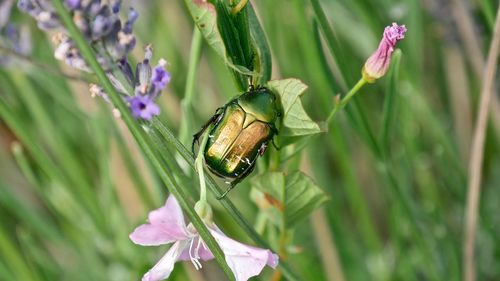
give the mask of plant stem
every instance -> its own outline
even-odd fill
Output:
[[[193,120],[192,107],[194,95],[194,91],[200,58],[201,52],[201,48],[203,41],[203,37],[199,29],[196,26],[193,31],[189,60],[188,70],[185,87],[184,97],[181,103],[181,107],[183,116],[179,131],[179,139],[183,144],[187,144],[190,138],[190,131],[192,131],[193,124]]]
[[[367,82],[364,78],[361,78],[354,86],[345,96],[341,101],[337,102],[328,117],[326,121],[328,123],[333,119],[340,109],[344,108],[350,100]]]
[[[200,187],[200,201],[206,203],[207,201],[206,183],[205,179],[204,168],[204,161],[205,163],[204,155],[205,147],[207,143],[209,135],[209,133],[212,127],[212,125],[210,125],[207,129],[207,131],[203,136],[201,144],[200,144],[197,156],[195,160],[195,166],[199,177]]]

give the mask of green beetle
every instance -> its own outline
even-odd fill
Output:
[[[256,159],[264,153],[269,143],[278,132],[276,123],[281,114],[281,103],[275,93],[263,86],[255,88],[251,87],[248,91],[233,99],[222,107],[217,109],[215,114],[194,136],[192,146],[193,154],[195,145],[208,127],[213,124],[210,130],[206,146],[199,149],[204,149],[205,162],[210,171],[216,175],[225,179],[231,185],[220,198],[222,198],[238,183],[251,173],[255,167]]]

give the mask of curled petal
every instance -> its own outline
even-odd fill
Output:
[[[259,275],[265,265],[275,268],[278,264],[279,260],[278,256],[269,250],[254,247],[246,245],[231,239],[218,230],[210,229],[211,233],[221,248],[225,255],[226,262],[233,272],[237,281],[245,281],[254,276]]]
[[[179,241],[173,244],[166,254],[160,259],[156,265],[152,268],[143,276],[142,281],[157,281],[162,280],[168,278],[173,270],[175,262],[179,259],[179,257],[185,248],[189,246],[189,242],[186,240],[182,240],[184,241]]]

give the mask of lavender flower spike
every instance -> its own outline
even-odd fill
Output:
[[[145,246],[155,246],[165,244],[174,243],[171,247],[158,263],[145,274],[142,279],[144,281],[156,281],[168,278],[173,270],[175,262],[180,261],[191,261],[196,269],[202,269],[200,259],[205,261],[213,259],[214,257],[191,224],[186,226],[181,208],[175,198],[171,194],[165,205],[159,209],[152,211],[149,215],[149,223],[139,226],[129,237],[134,243]],[[231,269],[236,277],[236,281],[245,281],[261,272],[265,265],[275,268],[278,263],[278,256],[273,253],[269,250],[252,247],[233,240],[220,231],[214,223],[210,222],[205,222],[212,235],[221,248],[225,255],[227,264]]]
[[[384,31],[382,39],[377,50],[369,57],[364,66],[362,70],[362,74],[364,79],[369,82],[373,82],[377,79],[383,76],[387,71],[390,64],[392,54],[394,50],[396,43],[404,38],[404,35],[407,30],[404,24],[400,26],[396,23],[393,23],[392,26],[387,26]]]

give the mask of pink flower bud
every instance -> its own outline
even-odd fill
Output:
[[[384,30],[383,37],[381,41],[377,50],[369,57],[364,66],[362,70],[362,74],[364,79],[369,82],[373,82],[377,79],[383,76],[387,71],[390,64],[392,54],[394,50],[396,43],[404,38],[404,35],[407,30],[405,25],[397,26],[399,25],[393,22],[392,26],[387,26]]]

